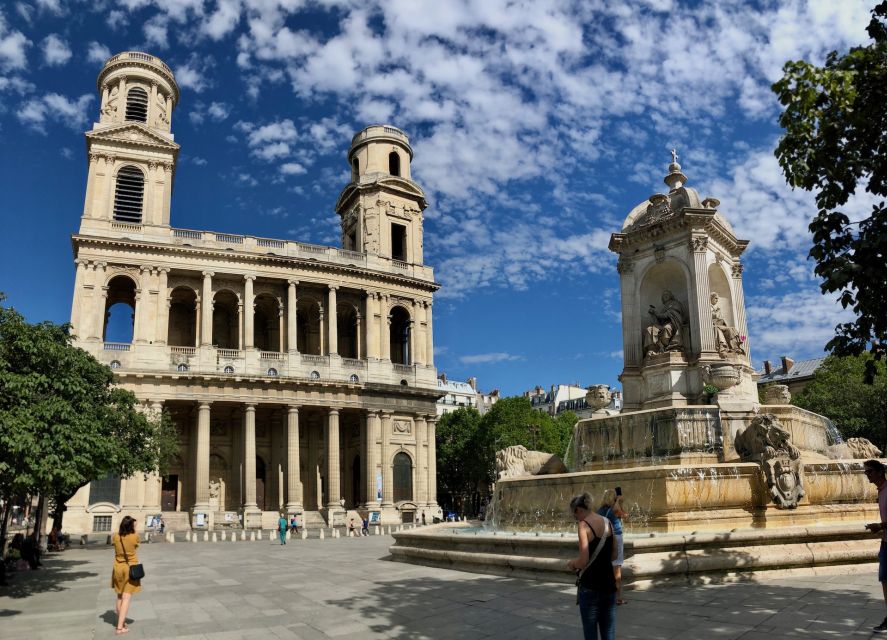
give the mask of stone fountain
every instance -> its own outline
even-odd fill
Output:
[[[687,183],[675,155],[664,180],[669,193],[654,195],[630,211],[620,232],[612,235],[609,248],[617,254],[621,288],[624,366],[620,379],[623,386],[624,408],[618,415],[604,409],[607,392],[590,387],[587,403],[598,411],[574,426],[568,473],[546,472],[558,466],[548,462],[534,476],[501,463],[487,532],[470,534],[425,532],[399,536],[391,552],[396,559],[457,566],[500,573],[564,577],[563,560],[575,551],[574,525],[567,506],[571,496],[588,491],[597,500],[605,489],[620,486],[626,498],[627,576],[654,581],[657,576],[731,573],[739,566],[749,570],[808,567],[872,560],[878,547],[862,529],[862,523],[878,519],[875,492],[862,473],[862,459],[881,453],[868,442],[843,443],[829,419],[790,405],[787,389],[770,389],[761,405],[751,363],[740,258],[749,243],[738,238],[713,197],[702,199]],[[705,561],[692,563],[694,548]]]

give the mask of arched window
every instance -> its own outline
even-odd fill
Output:
[[[359,161],[357,157],[352,160],[352,180],[357,181],[359,174]]]
[[[144,176],[141,170],[133,166],[124,166],[117,174],[113,215],[114,220],[123,222],[139,224],[142,220],[142,213],[144,190]]]
[[[89,495],[89,504],[92,505],[99,503],[103,503],[120,504],[120,477],[113,475],[109,475],[102,479],[90,482]]]
[[[394,502],[398,502],[413,499],[412,480],[412,462],[408,454],[402,452],[395,455],[393,463],[393,494]]]
[[[400,167],[400,159],[399,155],[396,151],[392,151],[389,155],[389,173],[393,176],[401,176]]]
[[[146,91],[139,87],[134,87],[128,91],[127,96],[125,120],[147,123],[148,103],[148,95]]]
[[[266,374],[270,377],[277,377],[278,373],[277,369],[273,368],[269,368]]]
[[[390,358],[392,363],[406,365],[411,364],[410,341],[411,322],[410,317],[407,311],[401,307],[397,306],[392,309],[390,316]]]
[[[102,336],[104,342],[131,344],[134,339],[134,327],[136,307],[136,284],[128,277],[121,274],[112,278],[108,284],[103,317],[104,321]]]

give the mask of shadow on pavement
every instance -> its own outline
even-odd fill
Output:
[[[78,560],[59,554],[54,554],[43,557],[43,566],[37,570],[21,571],[8,574],[8,585],[0,588],[0,597],[6,597],[16,599],[26,598],[36,593],[60,592],[69,588],[69,584],[82,579],[94,577],[99,575],[92,571],[78,571],[77,567],[91,563],[85,560]],[[8,613],[0,610],[0,615],[14,615],[21,612]]]

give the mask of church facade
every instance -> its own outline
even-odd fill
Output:
[[[168,528],[210,528],[220,524],[272,527],[281,513],[298,514],[303,523],[330,524],[361,514],[385,524],[441,515],[436,500],[435,436],[437,381],[433,355],[432,296],[439,286],[423,260],[423,191],[409,176],[413,152],[406,134],[392,126],[371,126],[354,135],[348,154],[352,177],[334,205],[341,219],[342,248],[171,226],[171,196],[179,150],[170,125],[180,94],[173,73],[158,57],[138,52],[124,52],[107,60],[97,79],[101,99],[99,120],[86,135],[89,163],[84,209],[79,230],[72,238],[76,274],[71,317],[76,344],[115,370],[117,383],[134,392],[148,411],[167,411],[178,428],[181,449],[166,477],[107,478],[82,488],[67,505],[66,529],[79,534],[114,529],[125,514],[144,522],[161,513]],[[109,317],[123,309],[128,316],[129,339],[109,339]]]

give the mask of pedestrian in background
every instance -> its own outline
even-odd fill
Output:
[[[601,505],[597,513],[608,519],[612,526],[616,548],[616,556],[613,562],[614,575],[617,589],[616,600],[616,605],[623,605],[627,603],[622,597],[622,567],[624,563],[624,545],[622,517],[628,516],[623,507],[623,495],[620,487],[616,487],[615,490],[607,489],[603,495]]]
[[[577,603],[580,608],[580,614],[585,640],[615,640],[616,586],[612,562],[616,555],[616,548],[609,520],[594,512],[590,495],[586,493],[572,499],[570,503],[571,512],[578,525],[579,555],[567,563],[567,568],[577,573]]]
[[[885,603],[887,605],[887,478],[885,478],[885,467],[879,460],[871,459],[864,462],[863,468],[868,481],[877,486],[880,522],[866,524],[865,528],[874,533],[880,533],[879,568],[878,579],[881,584]],[[887,633],[887,616],[880,624],[872,629],[876,633]]]
[[[111,584],[117,595],[116,612],[118,617],[115,634],[120,636],[130,631],[126,624],[126,618],[132,595],[140,591],[140,580],[132,580],[129,567],[139,564],[137,553],[139,542],[138,536],[135,531],[136,520],[130,516],[124,516],[119,527],[118,533],[112,536],[112,542],[115,552]]]
[[[281,546],[286,544],[286,535],[288,528],[287,521],[285,515],[281,513],[278,523],[278,532]]]

